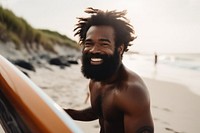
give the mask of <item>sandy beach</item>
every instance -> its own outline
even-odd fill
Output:
[[[162,80],[159,75],[165,72],[162,66],[157,66],[156,70],[153,66],[150,66],[146,61],[148,68],[141,69],[143,62],[141,63],[136,60],[133,61],[138,65],[130,64],[129,63],[129,67],[137,70],[138,73],[140,73],[140,68],[142,72],[146,69],[148,69],[149,76],[145,76],[141,75],[149,90],[151,99],[151,109],[154,122],[155,129],[155,133],[200,133],[200,128],[199,124],[200,122],[200,96],[196,94],[188,88],[192,86],[186,86],[185,84],[181,84],[177,82],[171,82]],[[80,60],[78,65],[72,65],[69,67],[62,68],[46,63],[41,66],[40,65],[36,66],[36,72],[31,71],[23,69],[29,75],[31,80],[38,86],[48,95],[59,105],[64,108],[83,109],[90,106],[90,100],[87,99],[88,93],[88,84],[89,80],[84,78],[80,71],[81,65]],[[85,133],[99,133],[99,127],[98,120],[90,122],[86,122],[74,121]],[[128,66],[127,62],[124,63]],[[185,82],[187,82],[187,76]]]
[[[155,133],[199,133],[200,131],[199,122],[200,124],[200,97],[188,90],[186,86],[179,84],[147,78],[142,77],[148,88],[150,93],[151,99],[151,108],[154,121],[155,129]],[[65,108],[83,109],[84,108],[90,106],[90,100],[86,101],[88,90],[88,80],[83,77],[80,71],[80,65],[73,65],[69,67],[62,69],[56,66],[48,65],[47,63],[46,67],[37,68],[35,72],[28,71],[29,74],[32,81],[41,88],[55,101],[62,107]],[[98,121],[86,122],[82,122],[76,121],[77,125],[86,133],[99,133],[99,126]]]
[[[174,0],[158,1],[160,0],[145,1],[127,0],[118,2],[110,0],[105,2],[99,1],[58,1],[48,1],[4,0],[0,0],[0,54],[14,64],[23,72],[43,91],[62,108],[71,109],[84,109],[90,106],[90,97],[88,84],[89,80],[84,77],[81,72],[81,62],[75,62],[81,57],[82,52],[111,54],[112,50],[117,48],[114,44],[122,44],[118,50],[123,52],[122,61],[125,66],[139,75],[143,80],[149,91],[151,103],[151,111],[154,123],[154,133],[200,133],[200,40],[199,36],[200,32],[200,18],[198,14],[200,13],[200,1],[196,0],[190,0],[184,1],[178,0]],[[5,101],[2,97],[2,111],[3,120],[9,118],[12,120],[6,122],[10,129],[17,124],[11,118],[30,108],[20,107],[16,114],[10,106],[5,108]],[[100,128],[98,120],[89,122],[75,121],[77,125],[85,133],[99,133]],[[100,21],[104,9],[109,14],[104,16],[115,17],[108,20],[108,24]],[[8,91],[10,96],[14,92],[23,92],[23,95],[27,97],[26,101],[32,98],[22,91],[14,90]],[[96,58],[91,61],[97,64],[103,60]],[[85,43],[87,41],[92,44],[86,49]],[[20,98],[17,97],[15,109],[19,104]],[[14,98],[8,96],[5,98],[12,102]],[[5,133],[1,125],[0,120],[0,133]],[[104,47],[103,41],[109,42],[108,46]],[[22,120],[29,121],[24,117],[26,113],[23,113]],[[29,125],[35,129],[35,123]],[[113,23],[114,18],[120,20]],[[83,43],[84,47],[78,45],[78,43]],[[5,113],[8,109],[12,114]],[[30,110],[30,115],[27,116],[34,116]],[[10,76],[6,74],[8,80]],[[49,114],[47,118],[52,118]],[[99,28],[102,24],[105,26]],[[37,120],[31,120],[32,123]],[[97,26],[91,28],[89,26]],[[8,92],[4,90],[0,92]],[[23,89],[28,89],[24,86]],[[122,51],[128,49],[129,51]],[[43,116],[38,118],[45,118]],[[123,21],[127,18],[127,21]],[[97,23],[95,22],[97,17]]]
[[[150,79],[144,79],[149,89],[151,95],[152,111],[155,127],[155,132],[158,133],[196,133],[200,132],[200,128],[199,126],[200,120],[199,115],[200,117],[200,97],[196,95],[187,89],[185,86],[178,84]]]

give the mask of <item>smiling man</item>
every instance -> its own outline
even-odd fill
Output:
[[[122,61],[123,53],[127,51],[131,41],[135,40],[133,27],[129,23],[125,17],[126,13],[125,11],[120,12],[114,11],[102,11],[97,9],[89,8],[84,12],[91,14],[91,16],[87,18],[79,18],[77,26],[75,29],[76,32],[75,35],[79,35],[80,39],[80,43],[83,47],[82,52],[82,72],[85,77],[90,79],[90,83],[89,83],[91,107],[82,110],[66,109],[65,110],[74,120],[85,121],[90,121],[94,120],[99,119],[100,129],[100,133],[153,133],[154,131],[153,122],[150,109],[150,99],[149,95],[148,90],[141,78],[135,73],[129,70],[123,65]]]

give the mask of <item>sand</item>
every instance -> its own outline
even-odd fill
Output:
[[[152,113],[154,121],[156,133],[198,133],[200,132],[200,128],[199,123],[200,125],[200,97],[196,95],[190,91],[184,86],[179,84],[161,81],[159,81],[151,79],[144,79],[144,80],[148,87],[151,95]]]
[[[174,83],[161,81],[142,77],[148,88],[150,93],[151,99],[151,107],[155,128],[155,133],[199,133],[200,131],[200,97],[189,91],[186,86]],[[57,66],[53,66],[46,64],[46,67],[37,67],[36,72],[26,71],[30,76],[31,80],[37,85],[55,101],[62,107],[65,108],[82,109],[90,106],[90,102],[88,99],[86,102],[88,91],[88,84],[89,80],[85,79],[82,75],[80,71],[80,65],[73,65],[64,69],[62,69]],[[74,121],[85,133],[99,133],[99,125],[97,120],[90,122],[84,122]]]

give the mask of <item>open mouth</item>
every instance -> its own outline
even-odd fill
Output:
[[[102,58],[91,58],[90,64],[91,63],[93,65],[97,65],[102,64],[103,60]]]

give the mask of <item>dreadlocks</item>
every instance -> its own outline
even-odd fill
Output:
[[[82,44],[84,43],[88,29],[92,26],[106,25],[109,26],[113,27],[115,31],[115,43],[116,47],[120,46],[122,44],[126,45],[124,51],[128,51],[128,48],[126,47],[133,45],[129,43],[134,40],[136,37],[134,36],[135,32],[129,22],[125,16],[127,12],[126,11],[126,10],[119,12],[115,11],[117,10],[109,11],[103,11],[98,9],[94,9],[90,7],[85,10],[86,14],[87,13],[92,15],[90,17],[82,18],[82,17],[77,19],[79,19],[77,24],[76,25],[75,30],[74,28],[75,34],[73,35],[79,35],[79,43]]]

